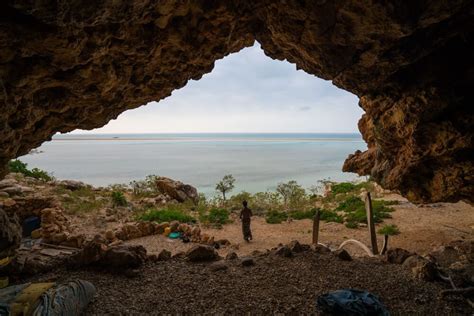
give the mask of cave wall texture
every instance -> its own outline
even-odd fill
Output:
[[[368,144],[368,150],[349,155],[342,170],[373,176],[384,188],[397,190],[414,202],[474,200],[473,136],[474,66],[474,1],[465,0],[387,1],[343,0],[218,1],[88,0],[3,0],[0,8],[0,174],[9,159],[19,156],[38,146],[57,132],[68,132],[77,128],[90,129],[102,126],[125,110],[165,98],[192,79],[196,80],[213,70],[214,61],[251,45],[257,40],[266,54],[273,59],[287,60],[306,72],[331,81],[337,86],[360,96],[360,106],[366,111],[359,123],[359,128]]]

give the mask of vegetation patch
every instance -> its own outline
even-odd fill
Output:
[[[138,216],[138,220],[148,221],[152,221],[160,223],[165,222],[178,221],[182,223],[195,223],[196,219],[190,215],[180,210],[172,208],[167,208],[158,210],[154,209],[151,209],[144,213]]]
[[[346,227],[351,228],[356,228],[358,223],[367,223],[367,219],[365,205],[364,201],[358,197],[354,196],[348,196],[344,201],[340,202],[338,206],[334,211],[341,211],[345,213],[344,219],[347,222]],[[382,222],[384,218],[391,218],[390,212],[394,209],[388,206],[397,203],[392,201],[376,200],[372,200],[372,206],[374,217],[374,222],[378,223]]]
[[[396,225],[392,224],[388,224],[390,225],[385,225],[377,231],[378,233],[383,235],[387,235],[391,236],[400,234],[400,230],[399,229]]]
[[[344,222],[344,218],[340,215],[333,211],[322,209],[320,211],[320,220],[323,220],[327,222],[331,222],[342,223]]]
[[[202,214],[200,217],[200,221],[206,224],[216,225],[220,227],[221,226],[225,224],[230,222],[229,216],[230,214],[231,213],[227,210],[222,208],[213,208],[207,213],[209,214]]]
[[[289,215],[285,212],[281,212],[274,210],[276,211],[270,211],[265,215],[265,219],[268,224],[279,224],[284,221],[287,220],[288,216]]]
[[[127,201],[124,195],[121,191],[113,191],[111,194],[112,203],[114,207],[123,206],[127,206]]]
[[[59,187],[54,189],[56,193],[60,198],[62,204],[65,210],[68,214],[80,214],[99,211],[101,208],[106,207],[109,202],[108,198],[100,195],[99,193],[95,192],[89,187],[84,187],[78,190],[72,191]]]
[[[8,168],[10,172],[16,173],[20,173],[26,176],[35,178],[39,180],[45,181],[49,181],[53,180],[53,177],[47,172],[38,168],[28,169],[27,164],[19,160],[11,160],[8,164]]]

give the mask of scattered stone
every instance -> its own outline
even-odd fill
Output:
[[[163,261],[167,261],[167,260],[171,259],[172,256],[171,252],[165,249],[164,249],[159,253],[158,257],[158,260]]]
[[[171,232],[173,232],[177,231],[180,224],[179,221],[171,221],[169,225],[169,226],[171,230]]]
[[[106,239],[111,242],[117,239],[116,238],[116,237],[114,232],[110,230],[108,230],[107,232],[106,230],[105,237]]]
[[[155,254],[151,254],[147,256],[147,261],[152,262],[154,262],[159,261],[158,257],[159,256]]]
[[[121,245],[107,249],[104,255],[100,259],[98,263],[99,265],[104,266],[115,268],[135,268],[141,266],[145,261],[147,257],[146,254],[146,250],[143,246],[139,245]]]
[[[334,255],[341,260],[346,261],[351,261],[352,259],[351,255],[344,249],[340,249],[335,251],[334,250]]]
[[[215,242],[215,243],[221,246],[229,246],[231,244],[229,240],[225,239],[220,239],[216,241]]]
[[[274,253],[279,256],[286,257],[288,258],[293,256],[293,252],[291,250],[288,246],[281,246],[277,248]]]
[[[172,256],[173,259],[181,259],[186,258],[186,253],[182,251],[180,251],[178,252],[173,255]]]
[[[238,257],[237,253],[236,253],[232,251],[230,252],[226,255],[226,260],[234,260],[238,258]]]
[[[410,270],[415,278],[420,279],[427,281],[433,281],[437,276],[437,269],[435,264],[431,261],[418,255],[414,255],[409,257],[404,261],[403,266],[404,267]]]
[[[0,191],[0,198],[9,198],[9,196],[10,196],[8,192]]]
[[[226,265],[225,262],[219,261],[220,262],[215,262],[213,263],[209,266],[210,270],[215,272],[219,271],[223,271],[228,269],[227,263]]]
[[[243,257],[241,260],[241,265],[245,267],[252,266],[255,264],[254,259],[251,257]]]
[[[386,254],[386,261],[390,263],[397,264],[403,264],[404,261],[409,257],[413,255],[413,253],[401,248],[396,248],[392,249],[389,249]]]
[[[70,180],[61,180],[63,181],[59,181],[58,184],[69,190],[73,191],[82,189],[88,186],[84,183],[80,181]]]
[[[327,247],[319,244],[311,245],[311,249],[316,253],[320,254],[324,254],[331,253],[331,250]]]
[[[196,262],[199,261],[209,261],[216,260],[218,256],[217,253],[214,248],[209,246],[203,245],[197,245],[189,249],[186,253],[186,258],[190,261]]]
[[[288,246],[291,250],[293,252],[297,253],[307,251],[311,249],[310,245],[304,244],[300,244],[297,240],[292,240]]]

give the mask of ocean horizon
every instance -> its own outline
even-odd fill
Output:
[[[318,184],[318,180],[351,181],[359,179],[356,174],[341,172],[342,165],[347,156],[357,150],[366,150],[366,145],[359,133],[150,133],[134,134],[130,133],[102,134],[58,134],[31,153],[19,158],[31,167],[37,167],[52,173],[56,178],[79,180],[97,186],[103,186],[143,179],[150,174],[165,176],[191,184],[208,196],[216,194],[215,185],[225,174],[233,174],[236,179],[235,188],[230,195],[243,191],[253,192],[274,190],[279,183],[294,180],[307,188]]]

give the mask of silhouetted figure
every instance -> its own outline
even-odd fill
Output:
[[[240,214],[240,218],[242,221],[242,230],[243,236],[245,241],[249,242],[249,240],[252,240],[252,235],[250,227],[251,220],[252,214],[253,216],[251,209],[247,208],[248,203],[244,199],[243,204],[243,209],[242,209]]]

